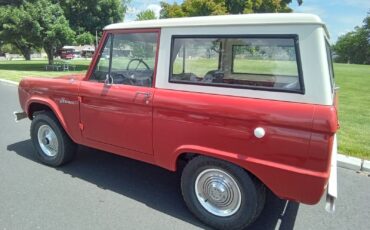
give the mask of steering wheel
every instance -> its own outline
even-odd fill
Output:
[[[135,84],[134,80],[129,77],[125,76],[124,74],[116,73],[113,78],[113,82],[116,84],[132,85],[136,85]]]
[[[139,66],[141,63],[145,66],[147,70],[150,70],[150,68],[147,63],[144,62],[143,59],[135,58],[136,59],[131,59],[128,63],[126,69],[126,70],[130,70],[130,66],[132,62],[137,61],[138,63],[135,68],[134,70],[137,70]]]

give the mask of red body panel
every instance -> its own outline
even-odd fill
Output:
[[[78,143],[81,142],[81,133],[79,127],[79,107],[78,96],[80,80],[84,75],[70,75],[59,78],[51,79],[53,78],[27,78],[21,81],[19,87],[20,102],[22,109],[30,115],[29,111],[33,104],[42,104],[50,108],[58,118],[61,124],[73,141]]]
[[[148,154],[153,154],[152,133],[152,104],[153,88],[147,88],[123,85],[117,85],[107,86],[101,83],[82,81],[80,88],[81,105],[80,109],[81,121],[84,127],[82,133],[85,138],[94,141],[112,145],[117,147],[124,148]]]
[[[335,123],[336,119],[335,114],[331,114],[332,106],[323,106],[233,97],[157,89],[154,100],[153,125],[154,150],[157,164],[175,171],[177,155],[188,152],[198,153],[228,160],[246,169],[254,174],[279,196],[311,204],[318,202],[324,190],[329,174],[330,151],[335,128],[329,125]],[[260,140],[253,135],[254,128],[263,127],[266,131],[266,136]],[[322,113],[328,113],[324,117]]]
[[[89,82],[88,79],[96,62],[98,53],[96,52],[87,76],[68,76],[56,79],[28,79],[21,81],[19,89],[20,100],[23,110],[29,113],[33,103],[40,103],[52,109],[68,134],[77,143],[151,163],[170,170],[176,170],[176,162],[182,153],[195,153],[219,158],[241,166],[256,176],[279,197],[310,204],[317,203],[322,195],[328,180],[330,167],[331,149],[334,135],[338,127],[338,121],[335,106],[327,106],[227,96],[160,89],[122,85],[107,86],[102,83]],[[257,126],[265,129],[266,135],[260,139],[254,137],[254,130]]]

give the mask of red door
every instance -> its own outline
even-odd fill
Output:
[[[153,89],[126,85],[114,85],[108,86],[102,83],[98,83],[83,81],[80,87],[81,104],[80,109],[81,122],[83,125],[83,137],[91,140],[145,153],[152,154],[152,105]]]
[[[82,126],[82,135],[84,139],[90,142],[102,143],[135,151],[148,154],[153,154],[152,132],[152,101],[154,90],[153,85],[158,41],[158,32],[151,30],[149,31],[132,31],[108,32],[105,37],[104,42],[96,56],[95,61],[88,73],[88,78],[81,82],[80,89],[80,95],[81,99],[80,108],[80,119]]]

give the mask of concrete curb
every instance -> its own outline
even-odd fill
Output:
[[[363,160],[359,158],[348,156],[342,154],[338,154],[337,157],[338,168],[339,167],[357,171],[361,171],[370,172],[370,161],[364,160]]]
[[[365,171],[370,173],[370,161],[366,160],[363,160],[362,169],[362,171]]]
[[[353,157],[344,155],[342,154],[338,154],[337,157],[337,162],[339,167],[345,168],[357,171],[359,171],[361,170],[362,160],[358,158]]]
[[[0,83],[1,82],[9,84],[18,86],[19,84],[20,83],[9,80],[4,79],[0,79]]]
[[[370,172],[370,161],[348,156],[342,154],[338,154],[337,157],[337,163],[338,167],[344,168],[357,171],[361,171]],[[0,79],[0,83],[1,82],[17,86],[20,83],[12,81],[3,79]]]

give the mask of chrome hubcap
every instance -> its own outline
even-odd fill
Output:
[[[227,217],[232,215],[238,211],[240,207],[241,203],[241,193],[239,187],[237,183],[233,178],[233,177],[224,171],[217,169],[207,169],[200,173],[196,179],[195,184],[195,192],[198,200],[203,207],[209,212],[215,215],[223,217]]]
[[[38,140],[40,147],[45,155],[52,157],[56,156],[58,152],[58,140],[56,135],[52,128],[48,125],[43,125],[39,127],[38,132]]]

